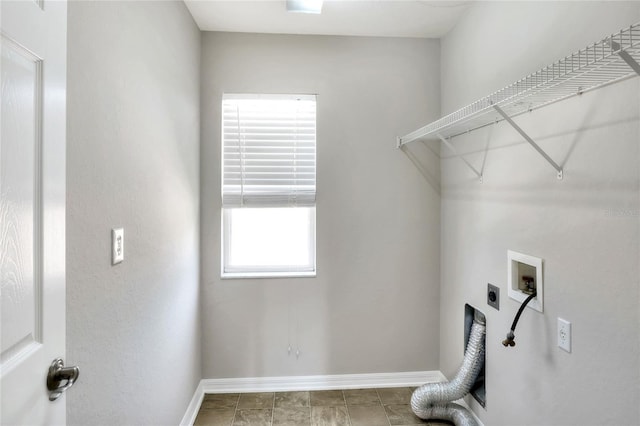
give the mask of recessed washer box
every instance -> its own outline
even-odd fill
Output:
[[[537,295],[526,306],[543,313],[543,259],[510,250],[508,250],[508,296],[513,299],[521,303],[535,291]]]

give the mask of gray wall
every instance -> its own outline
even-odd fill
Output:
[[[199,98],[200,34],[183,2],[73,2],[69,4],[68,52],[67,287],[67,363],[81,366],[80,381],[67,393],[69,425],[178,424],[200,378],[200,332],[198,290],[199,270]],[[125,261],[117,266],[110,266],[110,228],[123,226],[125,234]]]
[[[639,168],[640,112],[640,79],[636,78],[534,111],[515,120],[557,161],[565,166],[565,180],[557,181],[554,170],[504,122],[453,141],[477,168],[484,162],[484,184],[480,184],[460,160],[446,157],[442,160],[442,260],[440,368],[450,378],[462,356],[463,305],[466,301],[482,309],[488,316],[487,345],[487,410],[471,403],[485,424],[498,425],[639,424],[640,377],[639,294],[640,258],[640,172]],[[471,7],[457,27],[442,40],[442,112],[449,113],[623,27],[640,20],[640,3],[590,2],[480,2]],[[507,349],[501,345],[519,304],[507,298],[507,249],[544,258],[544,314],[526,309],[516,331],[516,347]],[[569,354],[556,347],[556,317],[562,317],[573,323],[573,351]],[[501,287],[502,300],[500,312],[486,306],[486,284],[490,282]]]
[[[202,234],[203,378],[392,372],[438,369],[439,307],[439,195],[395,145],[395,137],[439,116],[439,41],[432,40],[204,33],[202,44],[202,78],[201,219]],[[317,118],[317,278],[220,280],[220,116],[222,93],[318,93]],[[288,344],[300,350],[300,359],[287,353]]]

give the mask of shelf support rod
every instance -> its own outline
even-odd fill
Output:
[[[563,171],[562,167],[557,164],[541,147],[534,142],[532,138],[527,135],[499,106],[494,104],[493,107],[523,138],[542,156],[556,169],[557,173],[557,178],[562,180],[563,176]]]
[[[620,44],[612,40],[610,42],[611,47],[631,68],[640,76],[640,64],[627,52],[622,50]]]
[[[454,153],[456,157],[460,158],[477,176],[479,179],[481,184],[483,181],[483,175],[472,166],[465,158],[458,154],[458,153],[454,146],[445,138],[441,135],[437,134],[438,138]]]

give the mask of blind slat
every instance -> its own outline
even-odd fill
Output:
[[[316,113],[315,96],[307,96],[257,95],[253,98],[247,95],[224,95],[223,100],[223,146],[222,195],[223,207],[260,206],[315,206],[316,180]]]

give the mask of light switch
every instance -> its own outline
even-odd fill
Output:
[[[115,265],[123,261],[124,257],[124,232],[122,227],[117,229],[112,229],[112,265]]]

